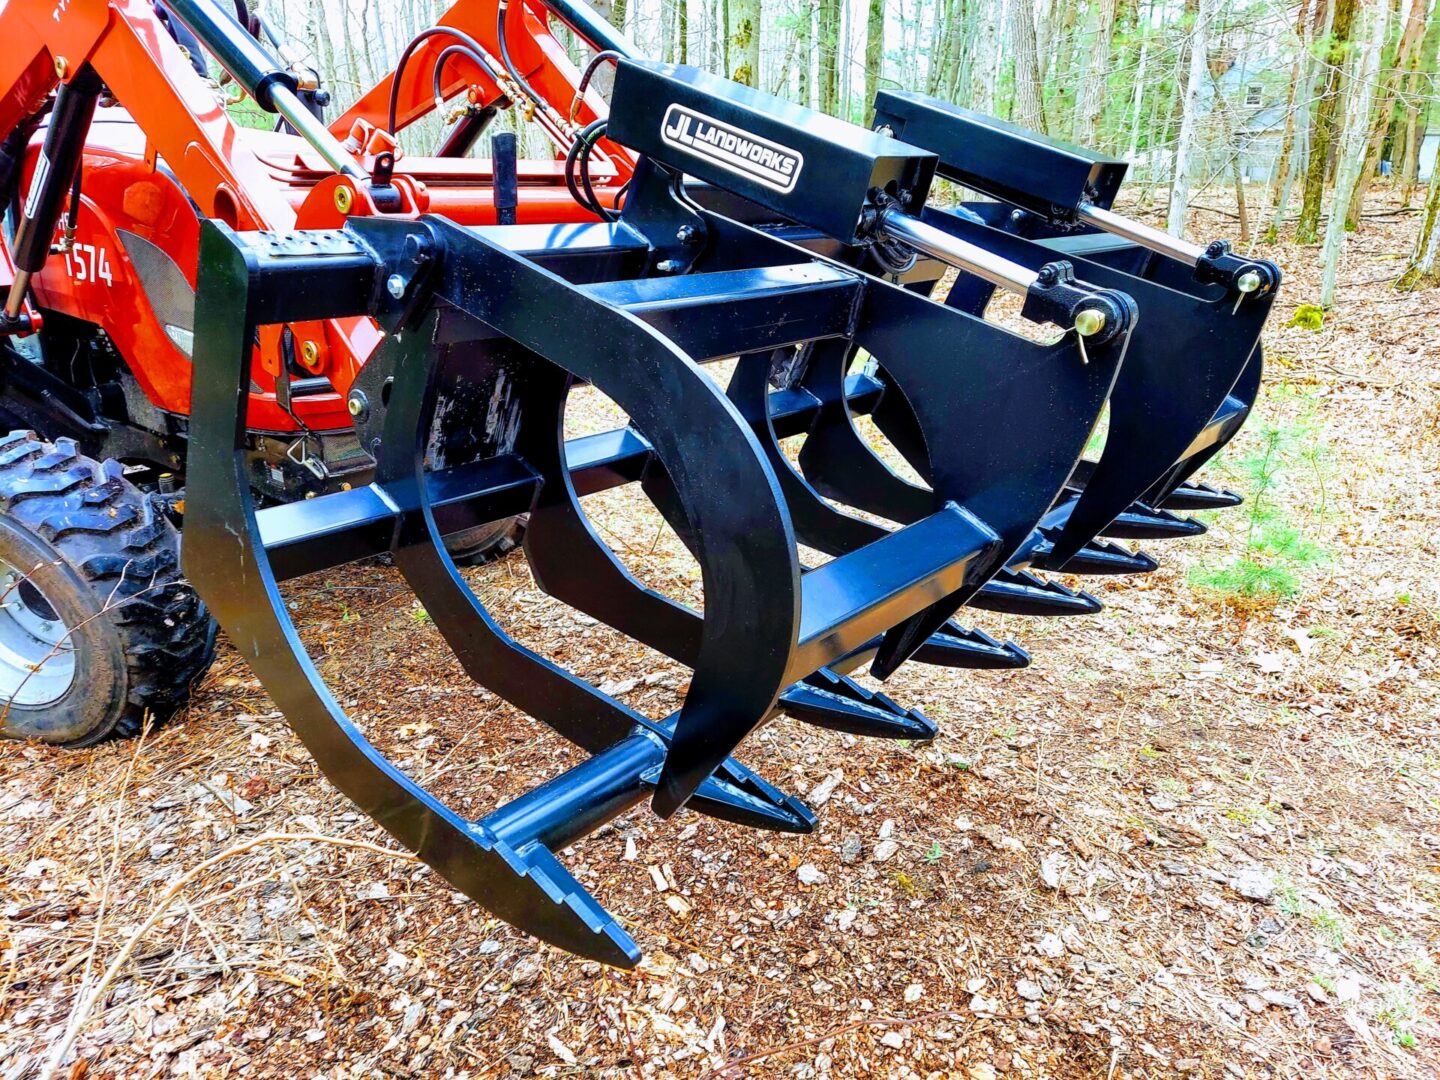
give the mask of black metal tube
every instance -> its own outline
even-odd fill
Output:
[[[518,151],[516,134],[502,131],[491,136],[493,174],[492,179],[492,196],[496,212],[497,225],[513,225],[517,222],[518,193]]]
[[[70,82],[59,87],[46,136],[32,177],[29,192],[23,204],[12,252],[16,273],[4,309],[5,316],[12,321],[19,316],[31,276],[43,268],[49,256],[64,199],[73,185],[103,83],[91,67],[84,65]]]
[[[279,111],[271,93],[273,87],[280,86],[295,94],[299,90],[297,78],[283,67],[273,55],[228,13],[211,0],[166,0],[170,13],[185,26],[226,71],[268,112]]]
[[[554,852],[590,833],[648,796],[654,790],[653,773],[665,758],[666,749],[659,736],[642,730],[490,813],[477,824],[516,850],[535,840]]]
[[[449,158],[462,158],[467,156],[480,136],[498,115],[499,107],[492,102],[464,116],[450,129],[436,153],[436,157]]]
[[[601,16],[583,0],[542,0],[543,4],[570,29],[598,49],[614,51],[627,58],[636,59],[644,57],[637,46]]]

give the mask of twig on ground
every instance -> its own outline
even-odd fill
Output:
[[[180,876],[163,892],[154,908],[141,924],[126,940],[94,987],[80,997],[72,1011],[63,1036],[51,1052],[40,1073],[39,1080],[53,1080],[92,1012],[116,978],[145,934],[158,922],[185,887],[222,862],[267,844],[277,843],[310,842],[370,851],[377,854],[414,861],[415,856],[411,853],[363,841],[343,839],[315,833],[270,833],[266,832],[236,844],[205,860]]]

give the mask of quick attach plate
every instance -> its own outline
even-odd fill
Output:
[[[1109,209],[1128,169],[1127,163],[974,111],[913,92],[882,90],[876,94],[874,127],[939,155],[938,174],[979,192],[1030,211],[1052,222],[1073,223],[1080,205],[1086,202]]]
[[[887,192],[913,214],[920,213],[938,164],[933,154],[688,66],[621,60],[615,79],[607,137],[683,173],[706,181],[846,243],[859,243],[861,215],[876,188]]]

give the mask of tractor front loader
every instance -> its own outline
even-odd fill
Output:
[[[1,191],[10,191],[3,410],[25,427],[0,444],[0,556],[14,573],[0,650],[18,675],[5,733],[65,744],[91,742],[176,705],[213,652],[212,613],[334,785],[457,888],[506,921],[565,950],[623,967],[639,961],[638,945],[561,864],[556,853],[642,801],[664,819],[684,807],[750,828],[809,833],[814,815],[733,757],[748,735],[780,713],[819,726],[878,738],[931,739],[933,722],[850,677],[865,665],[882,680],[907,660],[968,668],[1023,667],[1026,653],[954,622],[961,607],[1062,615],[1099,606],[1033,571],[1144,572],[1155,564],[1100,537],[1191,533],[1168,509],[1226,501],[1188,480],[1208,452],[1232,435],[1255,393],[1243,385],[1280,275],[1271,265],[1157,238],[1108,209],[1124,166],[1008,128],[977,153],[982,119],[921,98],[881,97],[873,132],[683,66],[650,63],[577,0],[462,1],[405,49],[395,72],[329,126],[317,74],[273,55],[263,19],[204,0],[75,0],[54,10],[9,0],[0,27],[36,49],[0,60]],[[458,812],[379,753],[328,689],[300,640],[280,588],[287,579],[388,555],[471,678],[589,754],[584,762],[478,819]],[[694,671],[680,709],[647,717],[514,639],[465,580],[459,563],[515,541],[523,521],[523,556],[546,593]],[[703,611],[642,585],[586,518],[585,496],[636,483],[699,563]],[[501,135],[488,161],[466,156],[500,110],[519,105],[557,145],[554,161],[521,162]],[[629,418],[624,428],[566,441],[566,400],[583,384],[609,397]],[[237,133],[203,75],[209,63],[278,122],[275,132]],[[405,128],[457,101],[435,157],[404,154]],[[983,317],[997,289],[1019,298],[1021,318],[1056,329],[1044,342]],[[1002,200],[947,209],[929,203],[937,174]],[[549,30],[552,17],[594,54],[580,71]],[[1108,402],[1111,429],[1097,462],[1081,457]],[[608,103],[591,85],[602,63],[616,68]],[[142,676],[164,666],[171,696],[150,691]],[[723,386],[704,365],[734,360]],[[861,434],[867,414],[890,447]],[[804,435],[797,461],[782,444]],[[901,456],[921,482],[886,461]]]

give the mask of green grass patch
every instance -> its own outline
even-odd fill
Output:
[[[1248,513],[1242,550],[1219,565],[1195,568],[1190,575],[1191,585],[1226,596],[1253,599],[1285,599],[1301,593],[1306,571],[1327,559],[1329,553],[1311,538],[1314,524],[1325,518],[1325,448],[1314,417],[1316,401],[1305,398],[1303,414],[1295,424],[1262,426],[1247,451],[1231,464],[1247,496]],[[1297,489],[1297,473],[1314,482],[1314,499],[1302,507],[1304,526],[1295,522],[1280,497]],[[1282,384],[1267,395],[1277,405],[1300,395]]]

